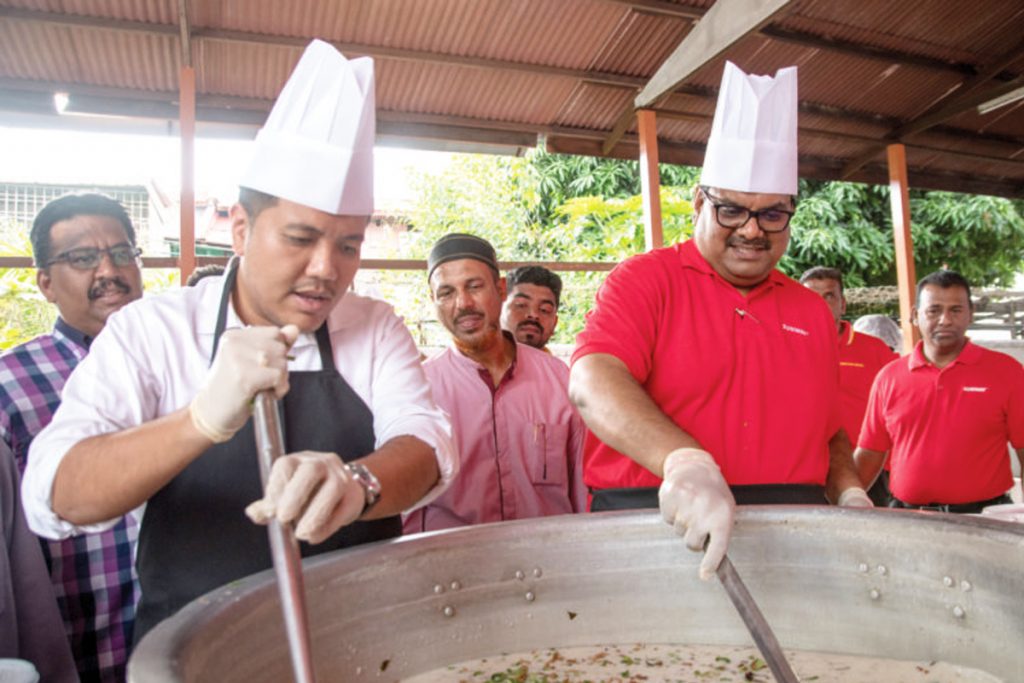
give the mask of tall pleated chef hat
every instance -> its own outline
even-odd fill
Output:
[[[252,159],[240,182],[242,186],[336,215],[370,215],[373,211],[373,148],[375,137],[375,105],[373,61],[369,57],[349,60],[325,41],[315,40],[308,45],[277,99],[264,126],[256,135]]]
[[[797,119],[797,66],[779,69],[774,76],[747,75],[733,63],[726,61],[701,176],[701,185],[743,192],[797,195],[798,186]]]

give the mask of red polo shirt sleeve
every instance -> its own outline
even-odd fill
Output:
[[[658,326],[664,306],[664,293],[672,283],[667,275],[664,255],[670,254],[675,266],[679,267],[675,250],[664,250],[656,252],[649,252],[629,259],[613,269],[597,292],[594,307],[587,313],[585,329],[579,334],[571,362],[575,363],[581,357],[592,354],[609,354],[622,361],[636,380],[642,384],[650,373]]]
[[[897,366],[908,363],[908,357],[903,357],[882,369],[876,376],[872,386],[856,446],[867,449],[884,453],[890,450],[892,446],[892,439],[887,427],[885,419],[886,398],[891,389],[893,379],[902,368]]]

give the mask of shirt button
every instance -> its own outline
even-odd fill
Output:
[[[743,421],[742,425],[745,429],[748,426],[748,422],[747,421]]]

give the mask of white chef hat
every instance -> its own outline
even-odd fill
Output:
[[[749,75],[727,60],[724,70],[711,132],[707,145],[701,179],[701,185],[743,192],[797,195],[798,185],[797,122],[797,67],[779,69],[774,76]]]
[[[314,40],[307,47],[276,101],[265,124],[256,136],[253,157],[239,184],[245,187],[337,215],[370,215],[373,211],[373,146],[375,138],[375,107],[373,61],[369,57],[349,60],[325,41]]]

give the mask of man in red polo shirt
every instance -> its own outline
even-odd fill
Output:
[[[800,278],[800,283],[819,294],[828,306],[836,322],[838,331],[839,382],[842,425],[852,445],[857,443],[873,380],[882,367],[898,357],[881,339],[855,331],[849,322],[842,320],[847,304],[843,291],[842,272],[835,268],[818,266],[805,271]],[[868,493],[876,505],[887,505],[889,496],[884,470]]]
[[[569,393],[592,433],[585,448],[584,480],[593,494],[592,510],[659,506],[664,519],[685,536],[687,546],[698,551],[710,537],[700,571],[704,579],[712,575],[725,554],[736,502],[825,503],[826,482],[831,500],[871,506],[853,468],[849,443],[840,425],[835,324],[821,298],[774,269],[787,247],[797,188],[796,115],[796,68],[781,69],[774,77],[749,76],[727,62],[699,188],[694,196],[695,237],[684,243],[632,257],[616,268],[601,287],[573,356]]]
[[[1014,485],[1007,446],[1009,441],[1024,464],[1024,367],[1010,356],[974,345],[965,335],[974,315],[969,283],[954,271],[937,271],[919,281],[913,317],[923,336],[911,354],[885,367],[874,382],[854,459],[864,484],[872,482],[889,454],[892,507],[935,509],[948,512],[976,513],[986,506],[1011,502],[1007,492]]]

